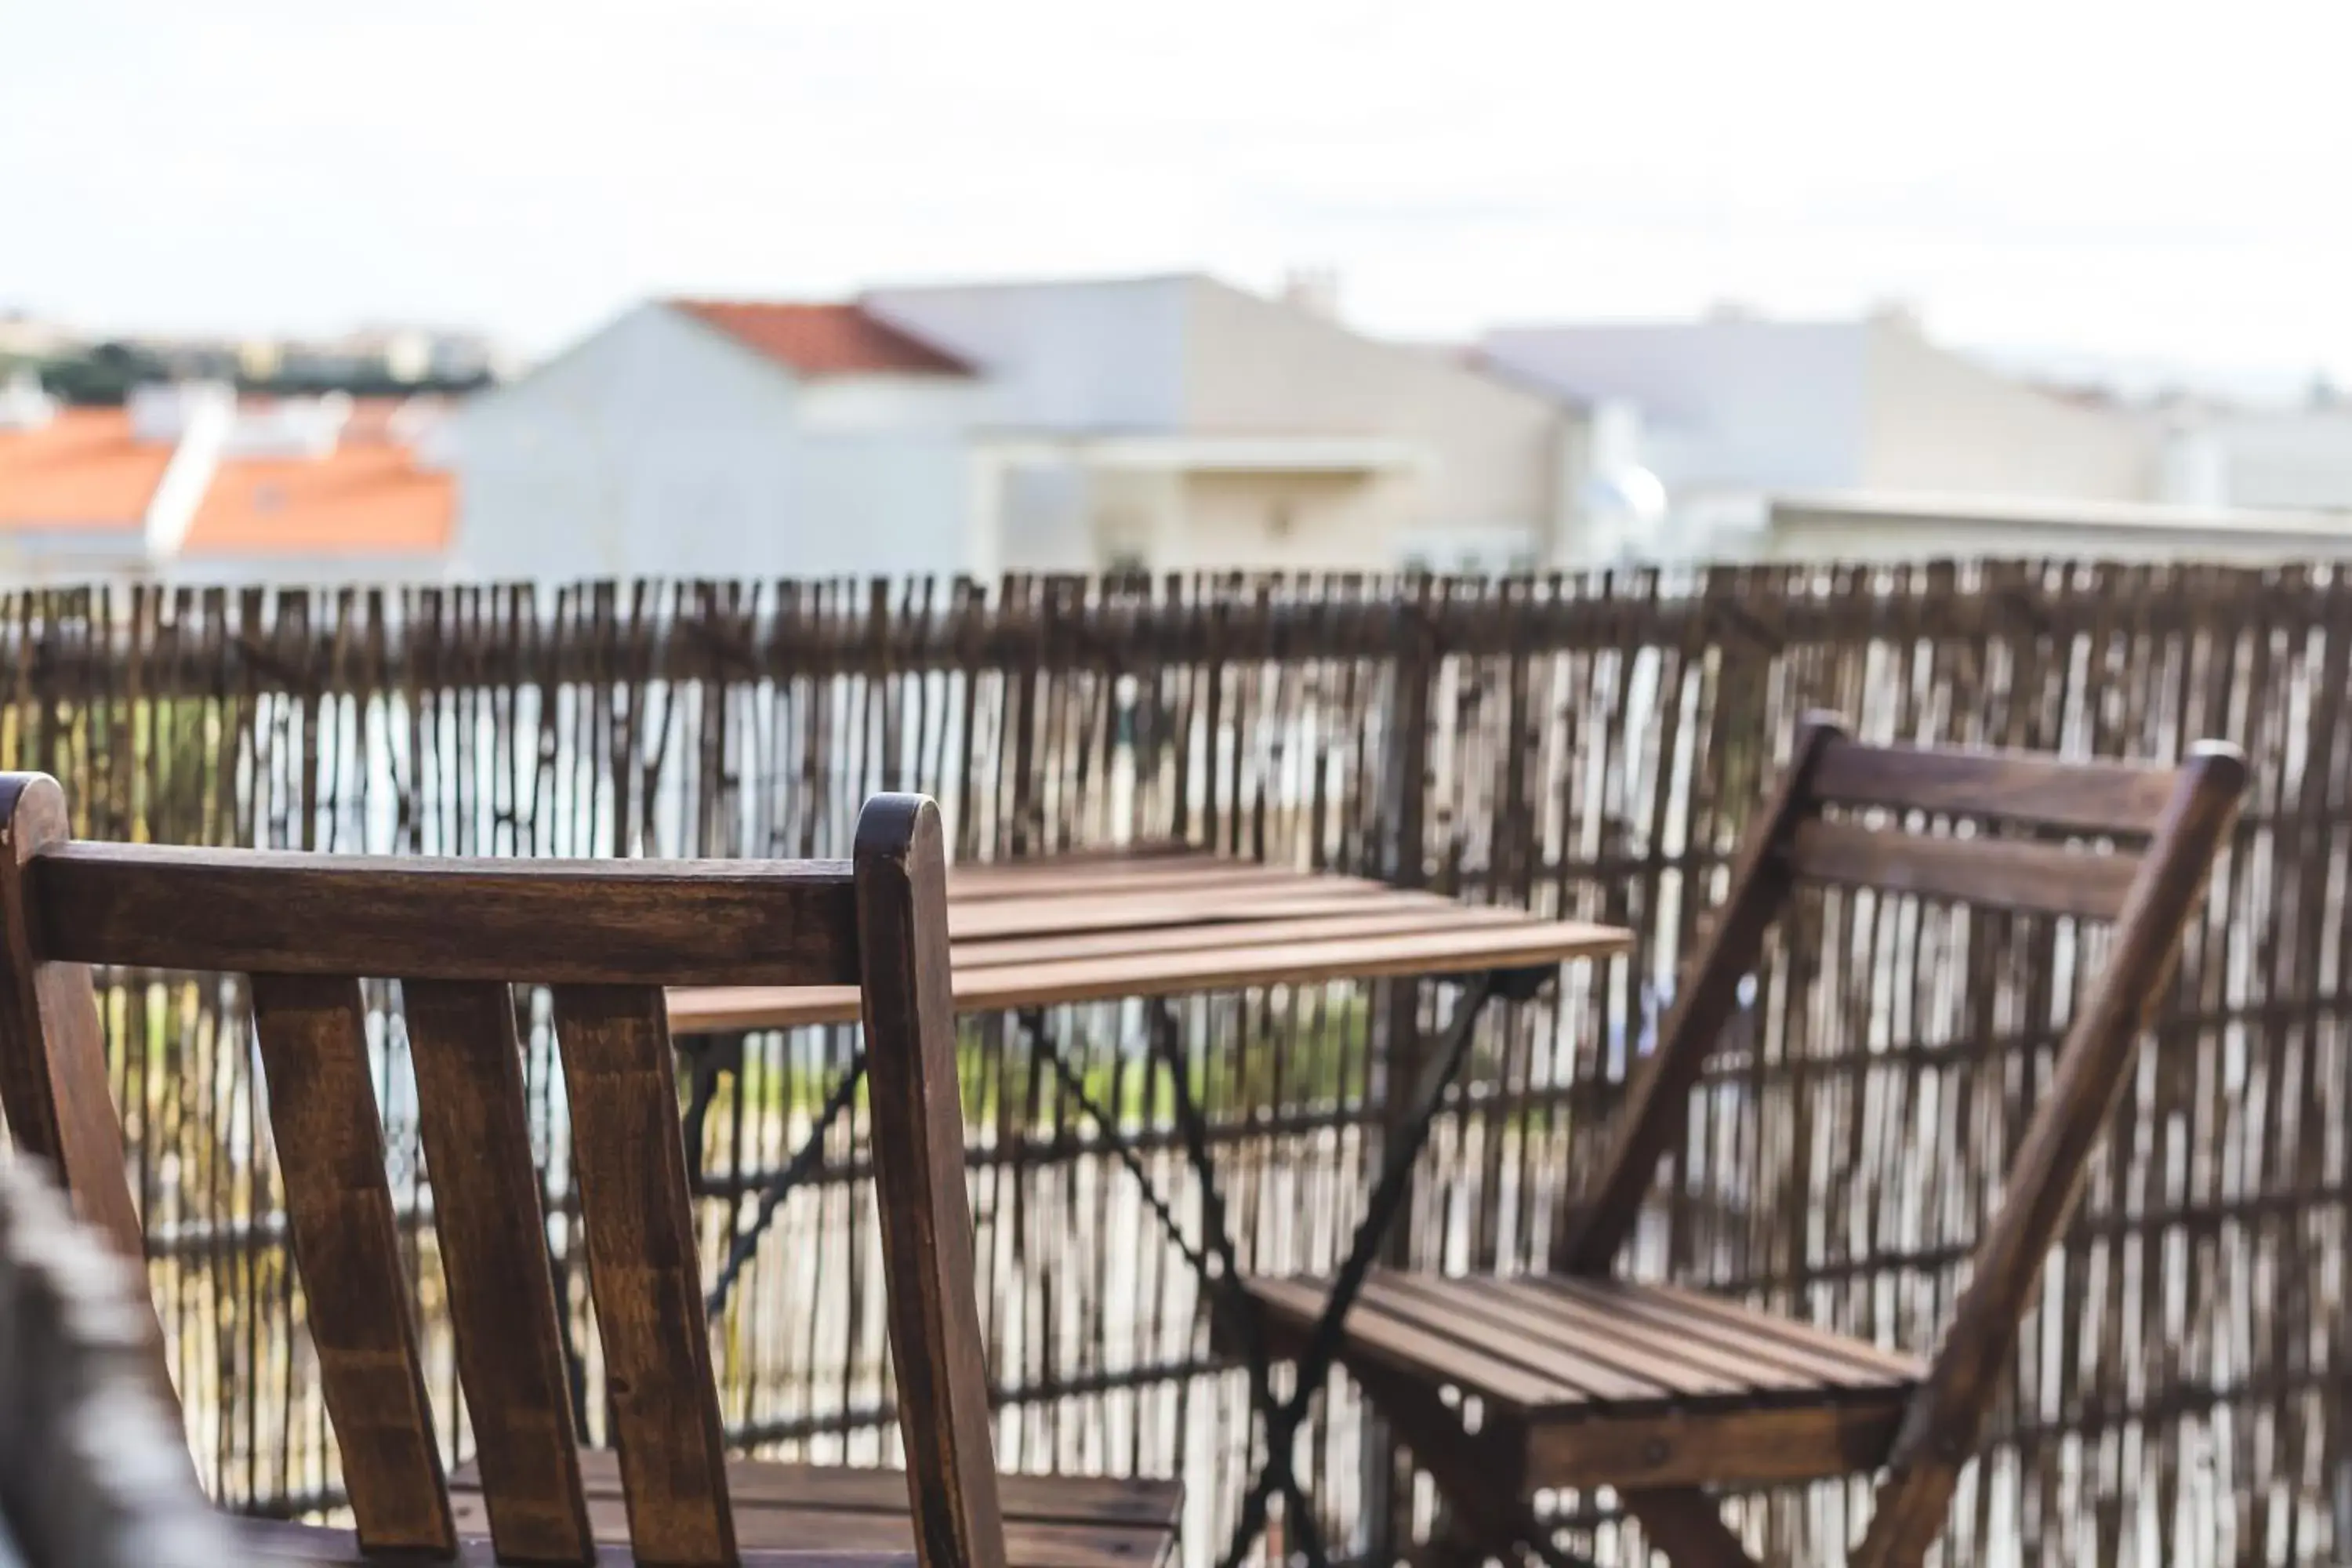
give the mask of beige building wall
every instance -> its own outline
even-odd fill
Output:
[[[1773,503],[1769,522],[1741,558],[1780,561],[1898,563],[1945,559],[2064,558],[2165,562],[2219,562],[2250,564],[2352,557],[2352,526],[2325,514],[2207,510],[2131,503],[2075,504],[2042,500],[1970,503],[1959,497],[1945,506],[1905,500],[1786,498]]]
[[[1160,557],[1173,570],[1220,568],[1296,571],[1388,569],[1396,561],[1405,521],[1423,505],[1413,476],[1390,473],[1348,474],[1195,473],[1181,479],[1182,525],[1164,539]]]
[[[1870,329],[1863,462],[1855,488],[1866,493],[2031,496],[2053,500],[2136,501],[2154,499],[2158,465],[2158,441],[2141,423],[2120,412],[2078,406],[1934,347],[1907,321],[1874,321]]]
[[[1392,567],[1396,542],[1410,531],[1515,527],[1528,531],[1529,546],[1542,558],[1559,559],[1573,481],[1576,421],[1563,405],[1434,353],[1365,339],[1326,319],[1202,279],[1190,280],[1186,309],[1184,428],[1197,434],[1381,436],[1413,443],[1427,458],[1419,481],[1393,475],[1370,482],[1368,493],[1339,500],[1337,482],[1313,479],[1302,490],[1317,516],[1331,515],[1332,526],[1296,529],[1283,548],[1297,554],[1347,542],[1346,529],[1362,529],[1348,565]],[[1230,510],[1245,486],[1214,479],[1203,489]]]

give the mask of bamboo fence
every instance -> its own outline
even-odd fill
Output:
[[[1954,1505],[1954,1562],[2324,1563],[2352,1550],[2352,1335],[2346,1206],[2352,1092],[2342,910],[2352,874],[2352,586],[2337,572],[2000,563],[1881,569],[1792,567],[1494,583],[1348,578],[654,584],[352,592],[101,589],[0,595],[0,764],[58,773],[92,837],[385,852],[562,856],[839,854],[867,793],[913,787],[940,796],[965,860],[1162,837],[1634,927],[1635,956],[1566,975],[1556,995],[1497,1016],[1421,1172],[1402,1259],[1456,1268],[1541,1268],[1555,1207],[1583,1169],[1800,711],[1838,709],[1867,737],[2167,758],[2207,734],[2244,744],[2255,767],[2248,810],[2022,1340],[1989,1452]],[[1825,893],[1785,926],[1712,1068],[1639,1241],[1640,1265],[1916,1351],[1930,1348],[2098,939],[2071,923]],[[1192,1556],[1221,1538],[1247,1444],[1239,1382],[1208,1354],[1191,1278],[1099,1139],[1003,1018],[968,1025],[965,1055],[983,1294],[1008,1465],[1183,1475]],[[331,1510],[338,1485],[236,984],[213,978],[107,976],[116,1079],[193,1446],[215,1493],[257,1512]],[[1197,999],[1183,1009],[1245,1254],[1265,1268],[1328,1265],[1368,1184],[1391,1066],[1444,1005],[1411,988],[1332,984]],[[888,1463],[892,1448],[870,1201],[854,1113],[769,1226],[715,1333],[730,1430],[761,1451]],[[754,1194],[808,1134],[851,1041],[815,1030],[752,1038],[688,1058],[713,1089],[699,1176],[706,1259],[753,1226]],[[1339,1382],[1305,1443],[1335,1538],[1377,1553],[1430,1510]],[[1097,1003],[1055,1013],[1096,1094],[1129,1123],[1185,1225],[1199,1217],[1131,1006]],[[458,1410],[397,1008],[375,1024],[393,1173],[443,1405]],[[530,1021],[529,1069],[556,1266],[582,1351],[576,1395],[592,1435],[603,1416],[544,1006]],[[1739,1500],[1739,1526],[1775,1560],[1835,1560],[1866,1493],[1830,1484]],[[1641,1560],[1605,1496],[1556,1500],[1571,1545],[1612,1561]]]

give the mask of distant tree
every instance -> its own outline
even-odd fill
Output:
[[[121,405],[136,385],[169,379],[166,367],[152,354],[127,343],[103,342],[79,354],[49,360],[41,366],[40,376],[44,389],[68,404],[81,405]]]
[[[281,374],[257,377],[241,373],[231,362],[214,356],[180,355],[170,360],[133,344],[107,341],[78,353],[39,362],[38,374],[46,390],[68,404],[80,405],[121,405],[140,384],[194,378],[232,381],[239,393],[274,396],[312,396],[337,391],[357,397],[402,397],[423,394],[456,396],[477,391],[491,383],[487,373],[430,377],[414,383],[399,380],[379,367],[343,374]]]
[[[296,374],[257,377],[240,376],[236,380],[239,392],[275,396],[309,396],[339,391],[354,397],[403,397],[420,395],[462,395],[489,385],[491,378],[484,372],[459,376],[431,376],[413,381],[402,380],[379,368],[352,374],[329,375]]]

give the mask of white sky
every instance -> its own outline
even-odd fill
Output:
[[[683,0],[608,6],[567,0],[417,0],[365,7],[307,0],[0,0],[0,302],[101,327],[322,331],[385,318],[482,327],[541,350],[649,292],[830,297],[877,281],[1206,268],[1269,289],[1292,265],[1338,268],[1349,319],[1375,331],[1458,337],[1494,321],[1688,314],[1727,298],[1790,315],[1842,312],[1899,297],[1947,340],[2352,374],[2352,16],[2344,0],[1938,5],[1672,0],[1424,0],[1411,5],[1269,0],[1119,5],[1116,0]]]

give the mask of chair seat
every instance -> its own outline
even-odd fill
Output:
[[[1359,1373],[1451,1387],[1481,1402],[1485,1421],[1524,1435],[1528,1484],[1629,1485],[1801,1479],[1873,1468],[1883,1460],[1925,1366],[1870,1344],[1672,1287],[1553,1277],[1454,1279],[1376,1269],[1348,1318],[1343,1359]],[[1328,1295],[1328,1280],[1252,1279],[1247,1287],[1263,1305],[1270,1343],[1281,1354],[1299,1351]]]
[[[763,1552],[815,1553],[816,1559],[793,1558],[790,1568],[823,1568],[826,1553],[866,1565],[909,1563],[913,1545],[904,1473],[896,1470],[824,1467],[730,1459],[727,1473],[739,1543],[748,1564]],[[1005,1475],[1000,1479],[1010,1568],[1156,1568],[1169,1558],[1181,1504],[1181,1484],[1166,1480]],[[580,1466],[597,1541],[625,1547],[628,1529],[615,1455],[607,1451],[583,1451]],[[311,1531],[257,1526],[256,1542],[299,1563],[358,1563],[348,1531]],[[450,1477],[453,1515],[461,1542],[488,1542],[489,1523],[475,1470],[470,1463]],[[604,1560],[620,1564],[631,1561],[625,1550]]]

